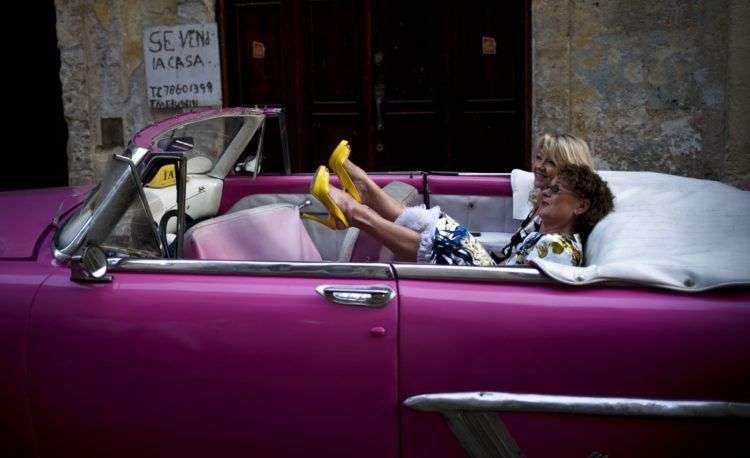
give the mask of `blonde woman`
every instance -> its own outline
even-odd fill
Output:
[[[561,168],[567,165],[575,165],[586,166],[593,170],[593,162],[588,144],[584,140],[569,134],[544,134],[538,139],[534,152],[534,156],[532,164],[532,171],[534,175],[534,189],[530,196],[532,203],[532,209],[511,238],[509,243],[498,253],[492,253],[493,258],[497,263],[507,259],[511,256],[514,247],[530,233],[539,230],[541,221],[538,216],[538,206],[542,189],[549,185],[556,176]]]

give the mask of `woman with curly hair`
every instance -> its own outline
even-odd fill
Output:
[[[613,196],[605,182],[587,165],[569,164],[555,170],[556,174],[537,196],[535,214],[539,219],[539,225],[511,247],[502,258],[494,259],[466,228],[436,207],[427,209],[423,206],[405,208],[391,198],[358,167],[348,159],[349,147],[344,141],[332,154],[329,164],[339,176],[346,192],[329,185],[328,168],[320,166],[313,179],[310,192],[327,207],[330,215],[327,220],[305,215],[332,228],[344,228],[352,225],[372,235],[395,254],[399,260],[434,264],[492,266],[502,263],[507,265],[526,264],[538,258],[576,266],[583,264],[581,238],[586,236],[597,222],[613,209]]]
[[[577,165],[568,165],[560,169],[557,175],[548,185],[543,188],[538,200],[536,213],[540,221],[539,230],[531,232],[519,243],[512,246],[499,261],[509,265],[526,263],[535,259],[544,259],[570,265],[579,266],[583,264],[583,248],[582,243],[597,223],[613,209],[613,196],[607,184],[589,166]]]

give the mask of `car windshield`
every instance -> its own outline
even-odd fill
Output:
[[[89,228],[92,218],[102,206],[103,202],[113,199],[117,192],[128,179],[132,180],[127,162],[118,161],[111,157],[108,162],[105,175],[101,183],[92,190],[83,205],[63,226],[56,235],[56,249],[67,252],[70,247],[78,244]]]
[[[141,183],[136,181],[127,162],[113,157],[109,159],[103,179],[99,185],[91,191],[84,204],[61,228],[55,236],[55,250],[65,258],[71,256],[85,241],[99,244],[111,253],[142,257],[160,256],[161,252],[154,228],[155,223],[139,196]],[[246,148],[265,119],[264,115],[255,113],[250,115],[219,116],[185,123],[164,132],[153,139],[150,150],[132,145],[122,155],[138,164],[139,173],[145,173],[150,160],[159,156],[160,149],[156,146],[161,140],[190,137],[195,146],[185,154],[189,160],[189,170],[193,169],[193,173],[204,173],[217,178],[223,179]],[[140,159],[146,156],[142,164]]]
[[[223,178],[235,163],[237,159],[245,150],[253,136],[264,120],[263,116],[253,115],[255,116],[227,116],[208,119],[179,126],[162,134],[154,139],[152,149],[156,151],[163,140],[183,138],[191,138],[193,145],[192,149],[186,153],[188,159],[202,158],[208,161],[205,168],[209,175],[219,178]]]

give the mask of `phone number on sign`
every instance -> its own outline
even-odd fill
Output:
[[[158,98],[177,95],[200,94],[212,94],[213,90],[213,85],[210,81],[205,83],[177,84],[173,84],[157,86],[149,86],[150,94],[151,98]]]

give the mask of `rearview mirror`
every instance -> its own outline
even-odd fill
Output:
[[[158,141],[157,145],[160,150],[167,152],[184,152],[192,150],[194,146],[194,137],[177,137],[175,138],[165,138]]]

